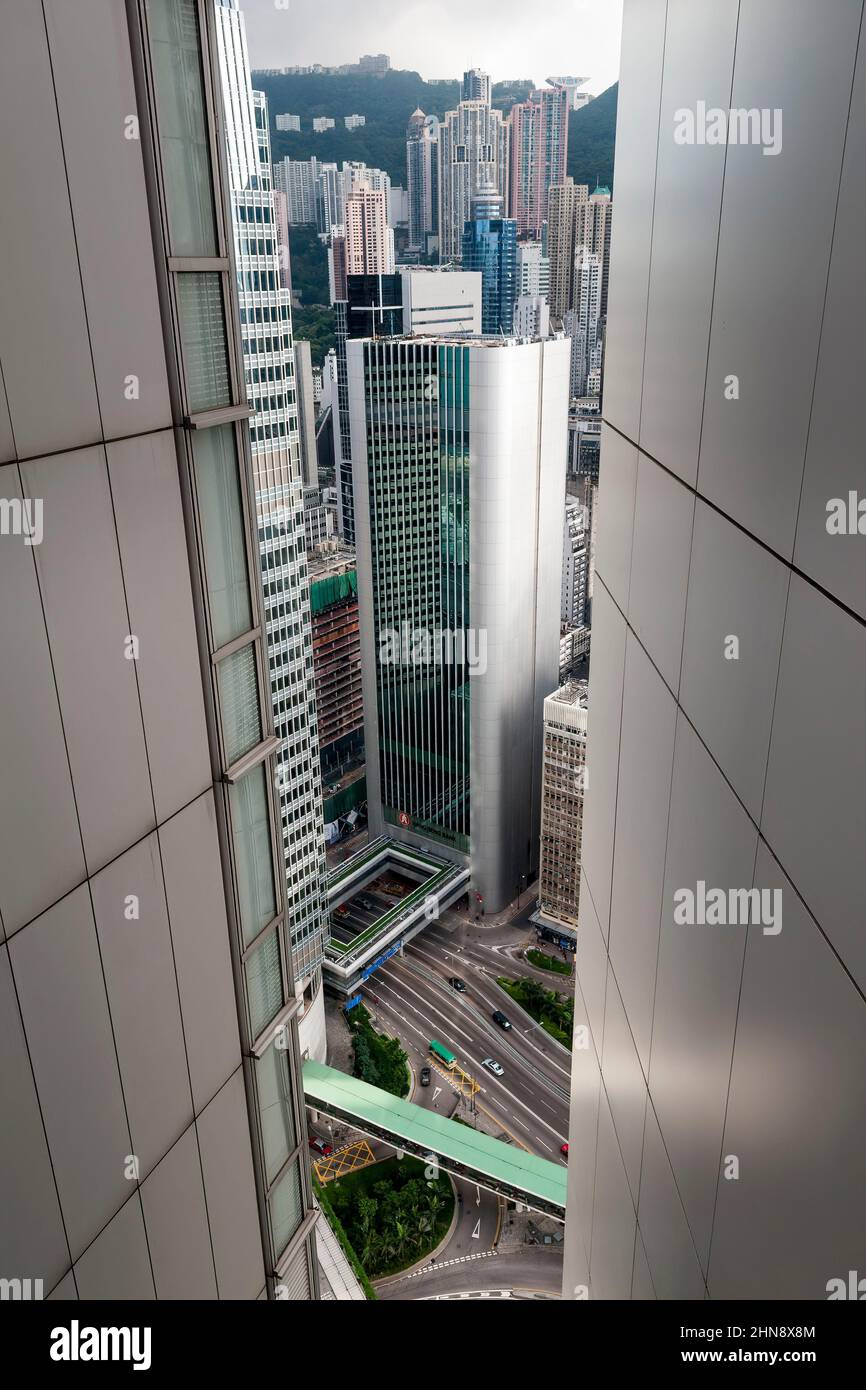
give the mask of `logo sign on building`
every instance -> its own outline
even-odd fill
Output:
[[[402,948],[402,939],[393,945],[366,968],[362,973],[361,978],[365,980],[375,971]]]
[[[398,815],[399,824],[404,827],[407,828],[411,827],[411,818],[408,812],[402,811]]]

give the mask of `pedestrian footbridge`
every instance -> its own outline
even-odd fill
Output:
[[[561,1220],[565,1213],[567,1171],[565,1167],[402,1099],[310,1059],[304,1063],[303,1078],[306,1104],[394,1147],[435,1163],[453,1175],[470,1180],[490,1191]]]

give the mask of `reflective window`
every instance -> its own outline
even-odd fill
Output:
[[[221,426],[192,433],[199,515],[202,523],[208,593],[215,649],[250,630],[253,624],[245,545],[245,535],[239,481],[238,460],[233,426]]]
[[[206,123],[196,0],[148,0],[149,30],[153,62],[161,158],[173,255],[216,255],[217,249],[213,202],[212,175]]]
[[[227,765],[231,765],[262,740],[262,729],[254,645],[250,645],[221,660],[217,669],[220,699],[220,713]]]
[[[270,818],[264,765],[259,765],[230,788],[230,803],[243,941],[246,946],[277,915],[270,833]]]
[[[280,962],[279,933],[276,929],[255,950],[246,961],[244,968],[246,980],[251,1033],[253,1037],[258,1036],[279,1011],[283,1003],[283,988]]]
[[[273,1042],[256,1064],[256,1078],[265,1163],[266,1183],[270,1185],[296,1146],[297,1142],[292,1106],[288,1053]]]
[[[185,272],[177,275],[178,301],[183,365],[190,414],[231,404],[227,343],[221,277],[218,272]]]

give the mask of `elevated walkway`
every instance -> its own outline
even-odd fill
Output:
[[[306,1105],[353,1126],[365,1134],[432,1163],[481,1187],[563,1221],[565,1211],[567,1170],[562,1165],[537,1156],[395,1096],[310,1059],[302,1067]]]

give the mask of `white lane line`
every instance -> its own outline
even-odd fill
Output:
[[[533,1109],[510,1091],[507,1088],[504,1082],[498,1078],[492,1077],[487,1077],[487,1086],[493,1080],[500,1086],[512,1102],[516,1104],[529,1115],[534,1122],[541,1125],[560,1142],[565,1142],[561,1138],[556,1128],[539,1115],[537,1111]],[[454,1027],[453,1023],[444,1016],[440,1011],[436,1009],[421,995],[407,986],[414,995],[423,1003],[434,1012],[450,1027]],[[380,979],[380,988],[384,986],[396,994],[397,992],[394,986],[389,984],[384,979]],[[476,1068],[480,1066],[480,1060],[471,1057],[473,1064]],[[418,1014],[421,1015],[421,1011],[412,1005],[408,1005]],[[478,1043],[469,1043],[473,1049],[478,1048]],[[532,1137],[534,1143],[534,1131],[530,1129],[529,1133]],[[458,1028],[462,1036],[467,1037],[468,1035]],[[521,1122],[525,1124],[525,1120]],[[469,1049],[467,1046],[467,1053]]]

